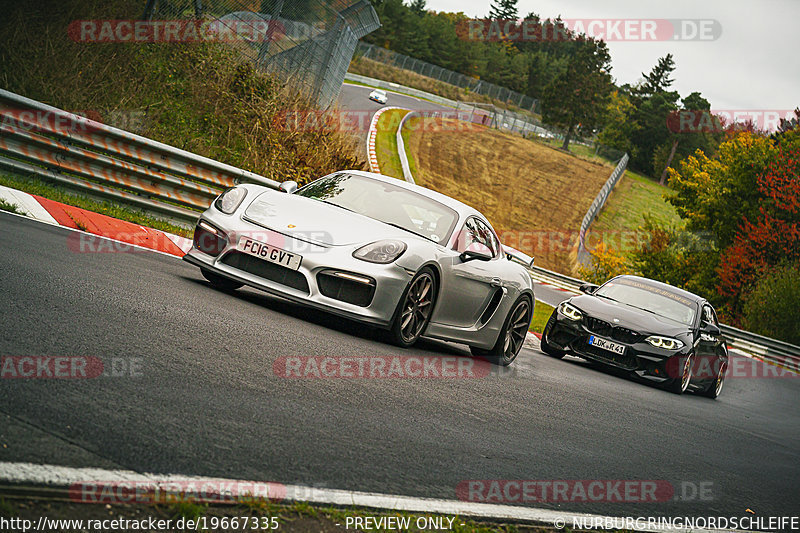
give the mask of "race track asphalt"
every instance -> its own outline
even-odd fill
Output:
[[[440,498],[456,498],[456,485],[465,480],[666,480],[676,489],[676,497],[659,503],[581,502],[528,502],[538,507],[617,515],[743,515],[748,508],[760,515],[798,515],[797,477],[800,472],[800,382],[796,379],[730,379],[718,401],[691,395],[679,396],[593,368],[579,359],[555,360],[526,347],[510,370],[472,379],[286,379],[273,372],[273,362],[285,356],[327,356],[470,357],[465,346],[427,340],[406,351],[384,343],[377,331],[248,289],[225,294],[208,286],[197,269],[175,258],[155,253],[78,253],[70,243],[68,230],[0,212],[0,356],[94,356],[123,371],[131,361],[139,364],[136,374],[82,379],[0,379],[0,460],[131,469],[142,472],[216,476]],[[691,492],[702,484],[706,498],[680,499],[682,488]]]

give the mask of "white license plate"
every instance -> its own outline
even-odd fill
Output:
[[[620,344],[601,338],[592,335],[589,339],[589,344],[611,352],[623,355],[625,350],[625,345]]]
[[[237,250],[244,253],[257,257],[293,270],[298,270],[302,259],[302,256],[286,251],[268,244],[253,240],[247,237],[241,237],[237,244]]]

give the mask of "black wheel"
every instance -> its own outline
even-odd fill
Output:
[[[673,363],[677,376],[670,381],[667,387],[668,390],[676,394],[681,394],[685,392],[691,380],[694,359],[694,355],[691,353],[685,356],[674,356],[675,360],[677,364]]]
[[[701,393],[704,396],[714,399],[720,395],[724,384],[727,367],[727,361],[720,359],[719,361],[717,373],[715,379],[709,383],[708,387]]]
[[[430,320],[435,302],[437,288],[436,281],[432,272],[427,268],[421,270],[412,280],[401,298],[394,316],[390,330],[390,334],[392,342],[402,347],[411,347],[424,332]]]
[[[523,296],[516,302],[507,316],[503,327],[493,348],[488,350],[471,347],[473,355],[485,357],[493,364],[504,366],[510,365],[518,355],[524,343],[532,317],[532,306],[528,297]]]
[[[549,356],[559,359],[561,359],[566,355],[565,351],[556,348],[549,344],[547,337],[555,322],[557,313],[557,310],[554,310],[545,327],[540,341],[540,345],[542,352]]]
[[[243,286],[242,283],[223,277],[205,269],[201,269],[202,274],[215,288],[227,291],[233,291]]]

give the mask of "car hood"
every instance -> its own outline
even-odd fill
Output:
[[[690,332],[689,326],[649,312],[632,307],[622,303],[589,295],[579,295],[571,299],[570,303],[589,316],[604,320],[612,324],[622,326],[639,332],[669,336],[676,336]],[[614,322],[615,317],[619,322]]]
[[[303,241],[319,244],[337,246],[371,242],[391,238],[414,238],[413,234],[365,216],[309,198],[271,191],[263,193],[253,200],[243,214],[244,219],[264,227]]]

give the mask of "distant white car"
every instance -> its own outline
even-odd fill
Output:
[[[387,95],[386,91],[379,89],[375,89],[369,94],[369,99],[377,102],[383,104],[387,104]]]

